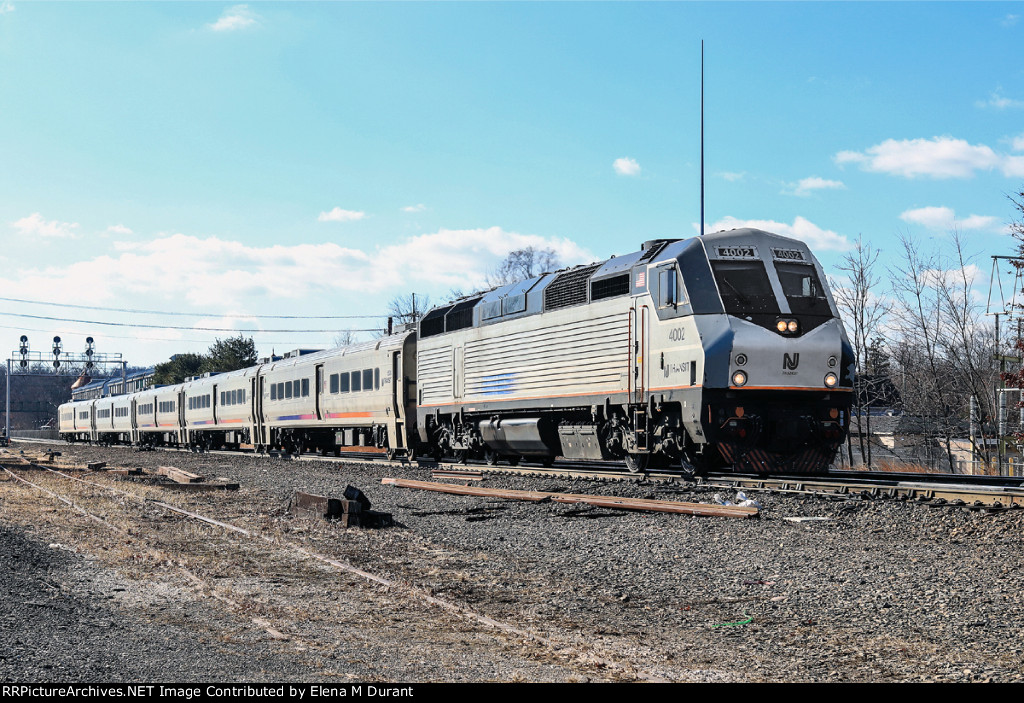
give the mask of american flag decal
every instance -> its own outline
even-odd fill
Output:
[[[640,272],[638,272],[636,280],[636,286],[641,287],[645,286],[646,274],[645,270]]]

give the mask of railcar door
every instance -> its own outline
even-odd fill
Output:
[[[323,364],[318,364],[315,368],[315,385],[314,389],[315,401],[315,409],[316,419],[319,421],[323,419],[321,404],[321,395],[324,391],[323,368]]]
[[[265,436],[265,426],[263,420],[263,393],[265,385],[265,379],[261,372],[252,378],[251,387],[251,406],[250,411],[252,419],[252,442],[256,449],[267,444],[267,440]]]

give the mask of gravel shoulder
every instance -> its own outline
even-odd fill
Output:
[[[0,679],[7,681],[561,681],[644,680],[691,681],[1020,681],[1022,670],[1022,510],[994,513],[884,501],[827,501],[761,493],[762,517],[750,520],[629,512],[557,503],[524,503],[415,491],[379,485],[384,476],[430,479],[426,469],[187,453],[142,453],[120,448],[63,447],[64,457],[129,466],[167,465],[239,482],[237,493],[181,494],[139,483],[90,474],[95,480],[252,529],[277,541],[244,538],[167,513],[152,504],[34,473],[31,478],[69,496],[126,533],[104,528],[33,490],[7,480],[0,486],[0,594]],[[377,510],[393,513],[396,525],[381,529],[346,528],[286,514],[293,490],[340,497],[348,484],[361,488]],[[711,502],[711,496],[677,485],[488,477],[484,486]],[[309,559],[282,545],[296,545],[392,580],[391,588]],[[456,613],[428,602],[426,593],[464,609]],[[782,517],[819,516],[828,520],[792,524]],[[509,625],[514,633],[488,626],[481,616]]]

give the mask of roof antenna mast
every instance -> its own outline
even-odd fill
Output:
[[[701,123],[700,148],[700,236],[704,236],[705,232],[704,193],[704,42],[702,38],[701,45]]]

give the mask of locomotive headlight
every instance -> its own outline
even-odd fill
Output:
[[[838,379],[835,373],[830,372],[824,377],[824,382],[827,387],[832,388],[836,386],[838,382]]]
[[[798,329],[798,322],[795,320],[789,320],[787,327],[789,333],[796,333]]]
[[[747,374],[743,371],[736,371],[732,377],[732,381],[734,386],[742,386],[746,384],[747,380]]]
[[[778,332],[783,333],[787,331],[788,327],[787,320],[778,320],[776,325]]]

